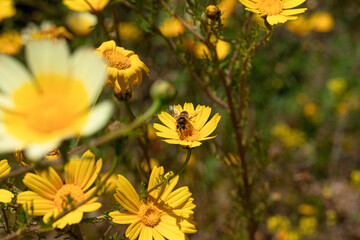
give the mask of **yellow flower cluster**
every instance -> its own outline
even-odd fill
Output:
[[[19,53],[23,46],[23,42],[20,33],[14,30],[10,30],[10,31],[5,32],[0,35],[0,53],[4,53],[10,55],[15,55]]]
[[[321,33],[328,32],[332,30],[334,26],[334,20],[331,14],[326,12],[317,12],[315,13],[314,13],[308,17],[304,16],[300,16],[294,21],[287,23],[287,28],[292,32],[300,36],[304,36],[308,34],[310,31],[321,32]]]
[[[278,138],[285,146],[289,148],[296,147],[301,147],[306,142],[305,133],[297,129],[290,128],[289,126],[284,123],[283,123],[275,125],[272,129],[271,133],[274,137]]]

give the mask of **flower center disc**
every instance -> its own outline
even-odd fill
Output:
[[[149,203],[143,204],[145,203],[141,204],[139,210],[138,215],[140,218],[142,223],[143,223],[147,226],[152,227],[156,226],[159,223],[160,219],[160,212],[158,208],[156,207],[151,203]]]
[[[263,14],[269,16],[278,14],[282,12],[283,10],[283,5],[281,0],[261,0],[257,3],[259,11]]]
[[[4,122],[9,133],[26,142],[35,142],[40,143],[45,142],[57,137],[69,134],[79,134],[86,120],[87,116],[87,109],[89,105],[87,92],[83,83],[63,76],[53,75],[41,75],[30,83],[26,83],[13,93],[12,97],[14,104],[13,109],[4,110]]]
[[[57,192],[55,196],[54,202],[57,208],[60,209],[65,209],[74,206],[84,200],[84,194],[82,190],[79,186],[72,184],[64,184]]]
[[[115,50],[108,50],[103,53],[107,61],[111,68],[112,67],[116,68],[119,70],[123,70],[127,69],[131,67],[131,64],[129,58],[125,56],[121,53]]]

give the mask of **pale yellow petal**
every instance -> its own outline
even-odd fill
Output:
[[[282,1],[284,9],[286,9],[293,8],[298,6],[307,0],[284,0]]]
[[[257,6],[255,2],[256,1],[246,0],[239,0],[241,3],[247,7],[251,8],[255,8],[253,9],[257,8]]]
[[[114,195],[115,199],[127,210],[135,214],[137,214],[139,205],[140,205],[140,200],[135,190],[131,184],[126,178],[121,175],[118,175],[118,179],[115,181],[116,187],[117,185],[116,192]]]
[[[221,117],[217,112],[210,121],[204,125],[204,126],[200,131],[200,138],[203,138],[208,136],[215,130],[217,126],[219,121],[220,121]]]
[[[168,197],[165,202],[172,208],[176,208],[180,206],[185,204],[191,196],[192,194],[189,192],[188,187],[181,187],[172,192]]]
[[[195,117],[194,122],[195,122],[194,127],[196,129],[201,129],[204,125],[208,119],[211,113],[211,108],[209,107],[202,107],[199,111],[198,115]]]
[[[100,208],[102,204],[98,202],[91,202],[93,203],[88,203],[84,204],[78,208],[79,211],[84,212],[91,212],[95,211]]]
[[[9,191],[4,189],[0,189],[0,202],[4,203],[8,203],[12,201],[12,199],[14,196],[14,194]]]
[[[144,228],[144,224],[139,220],[130,225],[127,229],[125,235],[126,233],[126,237],[127,237],[131,240],[135,240],[143,229]]]
[[[6,175],[10,172],[11,169],[9,165],[8,166],[8,162],[5,158],[4,160],[1,160],[0,163],[0,177]]]
[[[165,112],[161,112],[158,116],[159,120],[163,123],[169,128],[175,131],[176,131],[176,120],[169,114]]]
[[[24,184],[30,188],[32,190],[42,196],[48,199],[53,200],[56,194],[57,190],[48,180],[37,175],[32,173],[27,173],[24,178],[23,180]]]
[[[285,15],[294,15],[302,13],[306,11],[308,9],[306,8],[301,8],[297,9],[293,9],[285,10],[280,14]]]
[[[187,111],[190,117],[191,116],[192,116],[194,112],[194,107],[192,103],[185,103],[184,106],[184,111]]]
[[[144,240],[153,240],[152,229],[151,227],[145,226],[144,227],[140,233],[139,239]]]
[[[160,234],[168,239],[175,240],[184,240],[185,238],[185,236],[183,232],[181,232],[176,222],[175,218],[171,217],[167,215],[165,215],[161,217],[161,222],[160,220],[159,224],[154,227]]]
[[[138,215],[123,211],[115,211],[110,213],[109,214],[109,215],[112,219],[113,222],[119,224],[130,224],[139,221],[139,219]]]

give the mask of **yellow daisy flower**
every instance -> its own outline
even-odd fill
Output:
[[[24,191],[17,196],[17,203],[21,204],[30,215],[39,216],[43,216],[43,222],[48,223],[52,217],[55,218],[62,212],[70,208],[75,206],[79,203],[88,198],[96,191],[96,187],[90,188],[97,178],[102,166],[102,159],[99,159],[96,163],[94,154],[88,151],[83,154],[81,158],[73,158],[64,166],[64,175],[62,178],[51,166],[47,171],[43,171],[36,173],[27,173],[23,180],[24,184],[33,191]],[[84,212],[93,212],[101,207],[101,203],[95,202],[97,198],[96,196],[84,204],[70,212],[52,224],[54,228],[63,228],[67,225],[77,224],[81,221]]]
[[[135,86],[140,87],[142,80],[142,71],[145,71],[148,75],[150,70],[148,68],[139,58],[133,51],[127,50],[121,47],[117,47],[113,40],[102,43],[100,47],[95,51],[105,58],[108,64],[108,77],[107,84],[114,87],[115,94],[116,93],[126,94],[126,92],[131,91],[131,87]]]
[[[4,53],[10,55],[15,55],[19,53],[23,46],[23,44],[21,36],[19,32],[15,30],[11,30],[5,32],[0,35],[0,53]]]
[[[106,79],[106,71],[103,60],[91,49],[80,49],[71,57],[66,42],[62,40],[53,41],[47,39],[38,41],[29,41],[26,50],[26,57],[31,73],[27,70],[16,60],[6,55],[0,55],[0,88],[2,92],[0,99],[0,113],[1,117],[0,126],[0,153],[23,149],[28,157],[35,160],[40,158],[60,144],[63,139],[81,135],[86,136],[93,134],[106,124],[112,112],[112,104],[106,101],[90,109],[99,94]]]
[[[86,36],[90,34],[93,30],[95,26],[97,23],[97,17],[92,14],[88,12],[71,12],[66,16],[65,21],[68,28],[75,34],[79,36]]]
[[[280,23],[284,23],[288,20],[294,20],[298,18],[292,15],[299,14],[305,12],[306,8],[290,9],[298,6],[307,0],[239,0],[242,4],[246,6],[246,10],[256,13],[262,16],[262,17],[266,17],[267,22],[272,25]]]
[[[114,211],[109,214],[114,223],[123,224],[132,224],[127,228],[126,235],[130,240],[140,239],[138,240],[152,240],[150,239],[161,240],[167,239],[176,240],[185,240],[185,233],[194,233],[197,231],[195,226],[196,224],[193,220],[193,210],[195,207],[192,196],[187,187],[182,187],[173,191],[174,188],[178,181],[179,176],[174,177],[169,184],[165,184],[150,192],[145,200],[141,200],[129,181],[121,175],[118,175],[118,179],[115,183],[117,187],[114,197],[126,210],[124,211]],[[159,181],[160,177],[165,175],[163,167],[155,167],[152,171],[149,181],[148,190],[155,186]]]
[[[16,11],[15,7],[14,6],[14,1],[12,0],[1,0],[0,3],[0,21],[1,23],[3,19],[8,18],[9,18],[15,15]]]
[[[161,112],[158,116],[159,120],[167,126],[154,123],[154,128],[160,132],[156,132],[157,136],[161,137],[166,138],[165,142],[172,144],[178,144],[192,148],[200,146],[202,141],[214,138],[215,136],[209,136],[216,128],[221,117],[217,112],[206,124],[211,112],[211,108],[202,105],[198,105],[195,110],[192,103],[185,103],[183,108],[179,105],[173,106],[173,110],[172,115],[165,112]]]
[[[67,6],[70,9],[76,11],[82,11],[93,12],[94,9],[97,13],[98,12],[102,11],[109,2],[110,0],[66,0],[62,0],[63,4]]]
[[[11,201],[14,196],[14,194],[9,191],[4,189],[0,189],[0,202],[4,203],[8,203],[11,202]],[[11,169],[9,165],[8,166],[8,161],[5,159],[0,161],[0,177],[1,177],[8,174],[9,173]]]

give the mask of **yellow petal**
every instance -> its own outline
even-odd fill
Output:
[[[159,120],[163,123],[169,128],[175,131],[176,131],[176,120],[169,114],[165,112],[161,112],[158,116]]]
[[[128,212],[122,211],[116,211],[109,213],[109,215],[112,219],[113,222],[119,224],[129,224],[134,223],[138,221],[139,221],[139,217],[136,215]]]
[[[14,194],[9,191],[4,189],[0,189],[0,202],[7,203],[11,202],[11,201],[14,196]]]
[[[32,173],[27,173],[24,178],[23,181],[25,185],[38,194],[48,199],[53,200],[56,194],[57,190],[47,179],[43,178],[42,177]]]
[[[218,124],[219,120],[220,122],[221,116],[217,113],[216,113],[211,120],[207,123],[205,125],[200,131],[200,138],[206,137],[210,135],[216,128]]]
[[[126,237],[127,237],[131,240],[135,240],[138,236],[144,227],[144,225],[139,219],[138,221],[131,224],[127,229],[125,235],[126,233]]]
[[[286,9],[293,8],[298,6],[307,0],[284,0],[282,1],[284,9]]]
[[[175,218],[174,218],[167,215],[161,217],[161,222],[160,220],[159,224],[154,227],[159,233],[168,239],[175,240],[183,240],[186,238],[185,237],[184,233],[180,231],[179,227],[177,226]]]
[[[116,192],[114,195],[115,199],[126,209],[131,212],[135,214],[137,214],[138,210],[138,206],[140,205],[140,201],[139,197],[129,181],[124,177],[122,175],[118,175],[118,179],[115,181],[116,187],[117,185]]]

